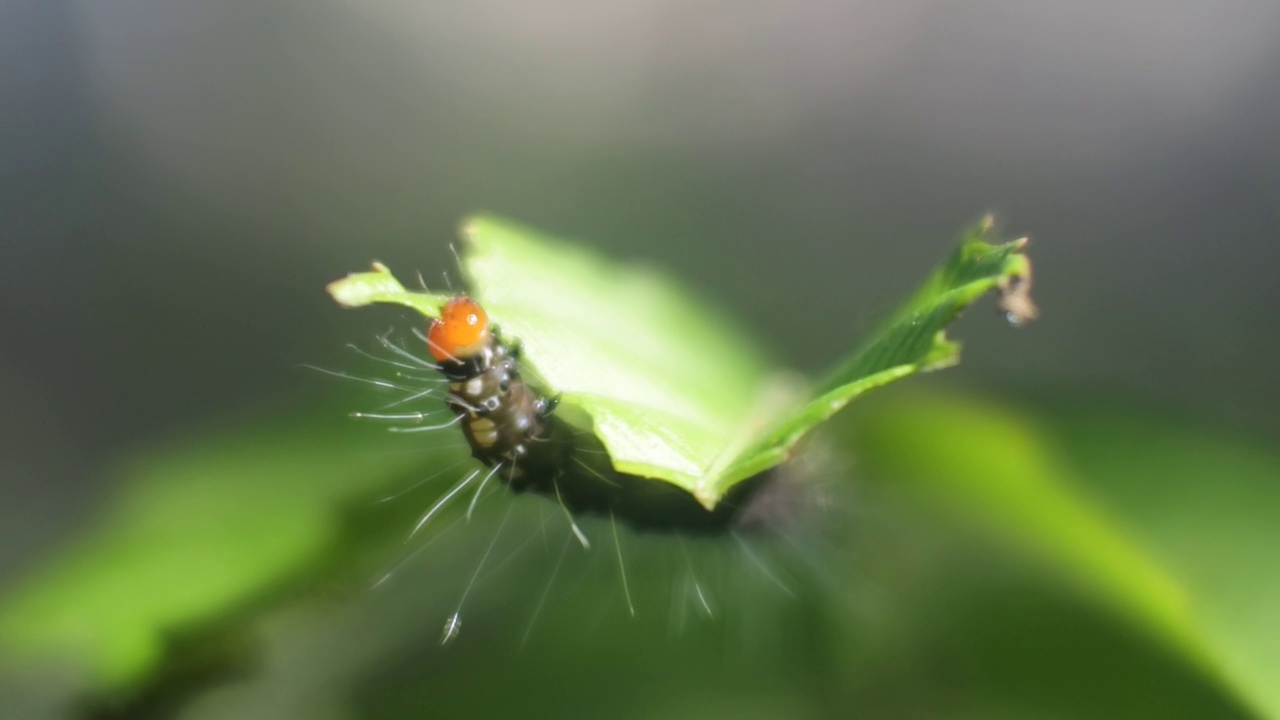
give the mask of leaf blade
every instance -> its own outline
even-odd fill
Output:
[[[424,292],[409,291],[394,277],[386,266],[375,261],[369,271],[351,274],[327,284],[326,291],[343,308],[356,308],[376,304],[396,304],[410,308],[429,318],[439,317],[439,307],[448,300],[449,296]]]
[[[896,313],[804,400],[774,401],[775,374],[758,346],[706,304],[661,275],[646,268],[612,261],[501,219],[477,215],[464,224],[463,268],[475,294],[507,337],[523,344],[525,361],[542,377],[546,390],[584,411],[593,420],[590,429],[608,450],[615,470],[668,482],[690,492],[710,511],[739,482],[788,460],[804,437],[864,392],[921,371],[948,366],[958,361],[959,345],[947,339],[943,330],[961,311],[992,289],[1001,289],[1002,305],[1011,320],[1026,321],[1037,313],[1029,297],[1030,262],[1022,252],[1026,239],[1002,244],[987,242],[992,226],[990,217],[970,228],[955,251]],[[438,309],[421,307],[425,295],[404,293],[385,268],[375,264],[374,272],[349,276],[347,293],[361,302],[392,302],[434,317]]]
[[[731,323],[661,274],[643,267],[612,263],[584,249],[565,244],[495,218],[476,217],[466,223],[463,263],[475,293],[509,337],[520,339],[527,359],[552,392],[562,393],[562,401],[579,406],[593,418],[593,430],[609,451],[616,470],[664,480],[692,493],[724,447],[733,443],[738,421],[750,412],[755,393],[766,383],[768,365],[760,349]]]
[[[967,307],[992,289],[1002,290],[1002,305],[1016,325],[1036,317],[1036,310],[1029,298],[1030,261],[1022,252],[1026,245],[1026,238],[996,245],[986,241],[993,225],[989,217],[970,228],[947,262],[934,272],[905,304],[862,345],[820,383],[814,397],[786,418],[739,458],[708,495],[721,497],[733,484],[786,460],[806,435],[865,392],[920,372],[948,367],[959,361],[960,345],[946,337],[945,328]]]

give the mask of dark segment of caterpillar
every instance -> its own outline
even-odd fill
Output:
[[[616,472],[608,461],[606,449],[590,432],[577,431],[554,413],[558,399],[544,396],[521,377],[521,345],[504,341],[479,303],[463,294],[448,300],[426,334],[428,349],[449,384],[448,406],[455,413],[475,458],[498,471],[498,476],[517,492],[534,491],[562,503],[568,511],[616,517],[641,530],[700,532],[720,532],[727,528],[759,523],[759,500],[772,495],[755,491],[772,483],[775,473],[763,474],[741,484],[712,511],[708,511],[687,492],[668,484]]]

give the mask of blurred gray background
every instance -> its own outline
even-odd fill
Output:
[[[373,334],[368,318],[334,309],[322,284],[378,257],[404,274],[418,268],[431,279],[453,263],[447,246],[462,215],[487,210],[672,271],[748,322],[793,366],[818,372],[896,303],[949,250],[960,228],[992,209],[1008,234],[1031,234],[1042,323],[1016,335],[991,318],[962,323],[967,361],[947,379],[1005,392],[1125,398],[1268,434],[1276,433],[1280,221],[1280,2],[1099,2],[627,2],[213,2],[5,0],[0,6],[0,502],[0,581],[86,518],[110,487],[109,461],[131,447],[224,416],[280,412],[326,390],[295,364],[343,365],[342,344]]]

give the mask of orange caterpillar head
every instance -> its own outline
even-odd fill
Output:
[[[465,295],[458,295],[442,306],[440,318],[432,320],[427,332],[428,350],[437,361],[454,361],[468,359],[482,350],[489,341],[490,333],[487,315],[479,304]]]

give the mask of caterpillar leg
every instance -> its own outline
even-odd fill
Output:
[[[561,394],[557,393],[554,397],[539,399],[536,406],[536,410],[539,417],[545,419],[551,415],[561,402]]]

